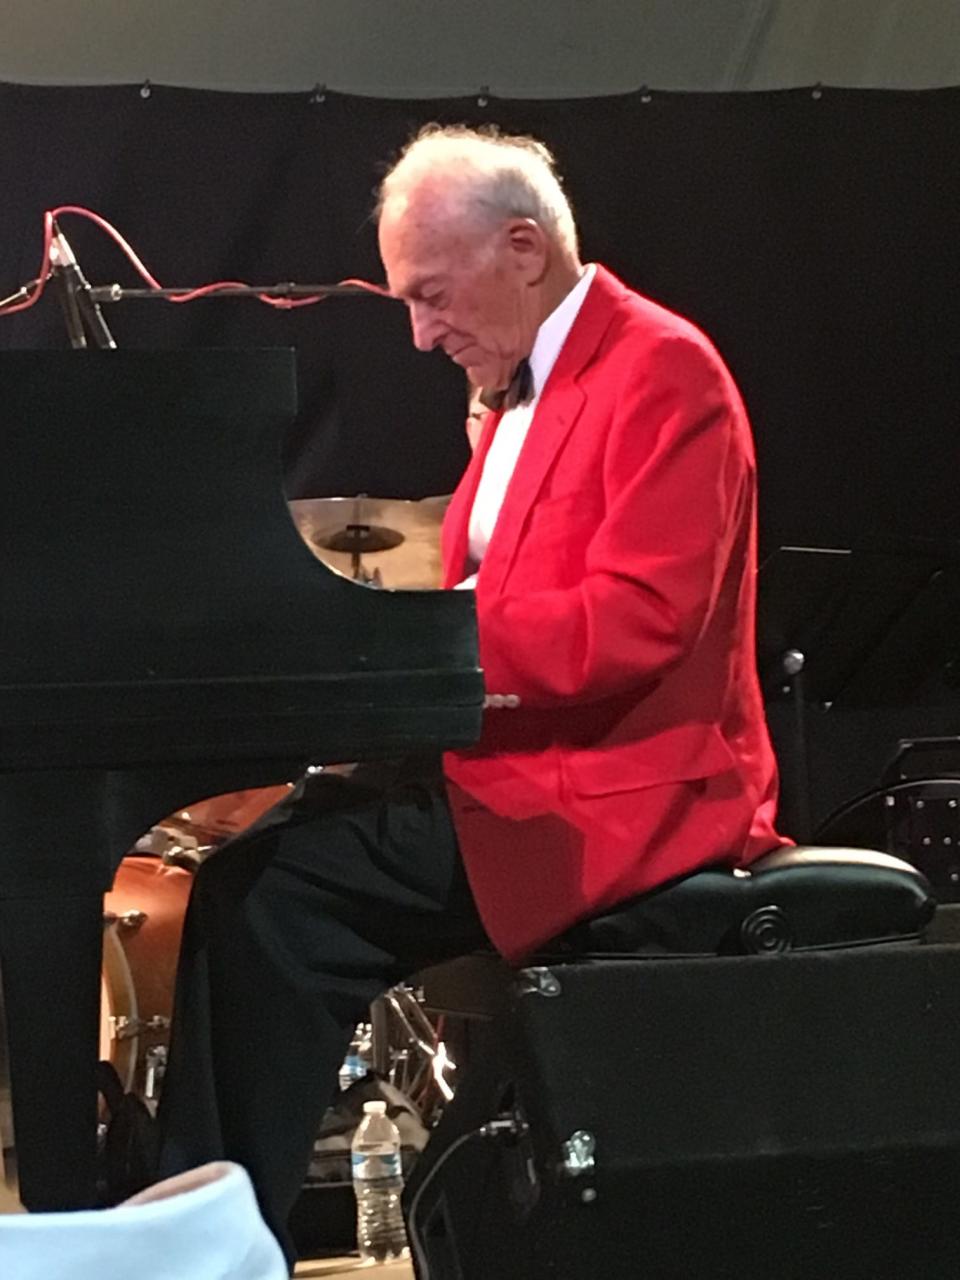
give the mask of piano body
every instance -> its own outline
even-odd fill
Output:
[[[378,591],[335,575],[314,557],[294,527],[282,492],[281,445],[296,405],[295,356],[288,350],[156,352],[86,350],[0,352],[0,548],[0,950],[21,1200],[30,1209],[80,1208],[94,1202],[97,1058],[101,972],[102,898],[125,851],[158,819],[202,796],[289,780],[311,763],[393,756],[414,748],[468,744],[479,734],[483,693],[471,592]]]

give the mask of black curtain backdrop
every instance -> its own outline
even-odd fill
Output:
[[[538,135],[555,150],[578,216],[585,259],[602,261],[633,286],[693,319],[712,336],[737,377],[752,417],[760,460],[762,552],[786,541],[827,545],[928,538],[955,550],[960,540],[960,318],[956,242],[960,220],[960,91],[796,90],[749,94],[636,93],[599,99],[396,101],[327,94],[239,94],[134,86],[59,89],[0,85],[0,297],[34,276],[40,261],[42,210],[66,202],[91,207],[115,224],[164,284],[187,285],[219,280],[327,282],[354,275],[382,281],[371,214],[378,177],[410,133],[425,121],[492,123]],[[412,497],[451,491],[465,463],[463,377],[441,354],[413,351],[402,306],[380,299],[352,297],[284,314],[250,301],[220,300],[181,306],[133,301],[105,311],[119,344],[134,347],[292,345],[299,351],[302,414],[286,445],[289,495],[373,494]],[[137,283],[118,250],[91,224],[64,217],[62,225],[92,283]],[[57,302],[49,295],[31,312],[0,320],[0,347],[67,346]]]
[[[555,149],[578,215],[585,258],[604,261],[630,284],[692,318],[713,337],[738,378],[754,422],[761,467],[763,541],[845,542],[879,534],[960,539],[958,408],[960,401],[960,305],[955,244],[960,226],[960,89],[922,92],[803,90],[750,94],[637,94],[578,101],[396,101],[339,95],[237,94],[132,86],[71,89],[0,86],[0,297],[36,274],[43,209],[62,203],[87,205],[117,225],[164,284],[194,284],[219,279],[331,281],[351,274],[382,281],[371,211],[378,175],[410,133],[425,120],[487,122],[535,133]],[[133,301],[106,311],[119,343],[128,346],[293,345],[299,350],[302,414],[288,445],[290,491],[297,495],[370,493],[410,497],[451,490],[464,464],[462,376],[438,353],[416,354],[399,304],[358,297],[282,314],[250,301],[209,301],[184,307]],[[65,217],[62,224],[91,282],[136,282],[118,250],[91,224]],[[57,305],[49,295],[32,312],[0,320],[0,347],[67,345]]]

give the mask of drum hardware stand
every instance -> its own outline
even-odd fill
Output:
[[[111,1039],[118,1042],[135,1041],[144,1033],[165,1033],[169,1031],[171,1019],[164,1015],[154,1015],[149,1018],[130,1017],[126,1015],[109,1016],[108,1025]],[[141,1091],[136,1087],[136,1072],[130,1087],[147,1103],[155,1105],[158,1100],[167,1062],[167,1047],[164,1043],[149,1047],[144,1056],[144,1083]]]
[[[422,995],[406,984],[399,984],[374,1001],[370,1008],[371,1043],[370,1066],[375,1074],[387,1080],[412,1100],[425,1122],[429,1123],[432,1104],[430,1096],[435,1086],[443,1103],[451,1101],[454,1091],[447,1077],[457,1065],[449,1056],[443,1039],[422,1008]],[[398,1045],[398,1030],[406,1040],[406,1045]]]
[[[166,1070],[168,1055],[167,1047],[161,1044],[150,1048],[145,1055],[145,1070],[144,1095],[145,1100],[155,1103],[158,1099]]]
[[[411,1043],[425,1058],[432,1078],[445,1101],[449,1102],[453,1097],[453,1090],[444,1074],[447,1070],[456,1071],[456,1064],[447,1054],[444,1041],[438,1037],[436,1030],[427,1017],[414,993],[408,987],[398,986],[388,991],[384,999],[399,1020]]]
[[[445,494],[418,500],[376,498],[362,493],[349,497],[287,499],[290,513],[301,536],[314,554],[330,568],[364,585],[389,588],[432,589],[439,587],[439,544],[443,514],[449,500]],[[379,562],[371,574],[366,568],[365,559],[369,555]],[[427,570],[427,562],[436,553],[436,569]],[[410,573],[412,566],[419,564],[419,572]]]
[[[380,588],[383,584],[379,568],[375,568],[372,574],[367,573],[362,561],[362,556],[393,549],[405,541],[404,535],[398,531],[379,525],[369,524],[362,519],[363,513],[362,504],[368,497],[367,493],[354,496],[352,518],[344,527],[330,530],[312,540],[321,548],[351,555],[351,579],[362,584]]]

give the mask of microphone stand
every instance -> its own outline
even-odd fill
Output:
[[[51,271],[50,277],[56,288],[57,298],[64,320],[71,347],[75,349],[87,348],[87,338],[79,308],[76,289],[70,283],[65,273],[56,268]]]
[[[76,349],[87,348],[89,337],[95,347],[102,349],[116,349],[116,343],[96,301],[92,296],[92,291],[66,238],[54,220],[50,249],[50,274],[56,286],[71,346]]]

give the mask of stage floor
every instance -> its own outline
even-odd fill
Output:
[[[301,1261],[296,1265],[295,1276],[304,1280],[332,1280],[336,1277],[352,1276],[357,1277],[361,1274],[374,1280],[413,1280],[414,1274],[412,1264],[406,1260],[379,1264],[362,1264],[357,1257],[343,1257]]]

